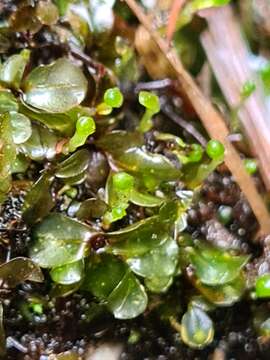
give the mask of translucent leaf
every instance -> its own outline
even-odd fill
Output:
[[[19,108],[21,113],[22,113],[31,119],[35,120],[40,123],[44,125],[51,130],[55,130],[65,136],[70,136],[74,133],[76,121],[67,113],[63,114],[55,113],[50,113],[38,110],[30,106],[23,102],[21,102]]]
[[[108,307],[113,313],[116,318],[127,319],[135,317],[144,311],[147,305],[147,296],[141,284],[122,261],[114,256],[104,254],[98,259],[91,258],[86,273],[83,286],[84,289],[89,291],[100,300],[105,301]]]
[[[99,259],[90,259],[89,263],[86,269],[85,277],[83,285],[83,289],[90,291],[96,297],[101,300],[106,300],[110,294],[116,287],[119,283],[123,277],[127,269],[125,263],[119,259],[113,256],[105,254],[102,254]]]
[[[14,288],[19,284],[24,282],[27,280],[37,282],[43,282],[43,275],[38,265],[36,264],[30,259],[22,257],[18,257],[11,260],[5,263],[0,266],[0,278],[7,288]]]
[[[143,139],[140,134],[136,132],[132,133],[128,133],[123,131],[118,131],[107,134],[97,141],[97,145],[111,154],[116,164],[123,169],[131,173],[146,177],[149,177],[157,183],[161,181],[170,181],[180,179],[181,172],[164,156],[162,155],[150,153],[142,148],[143,143]]]
[[[107,300],[107,305],[117,319],[131,319],[136,317],[144,312],[147,306],[148,298],[143,286],[141,285],[139,281],[131,272],[127,271],[126,273],[117,286],[112,292],[109,296]]]
[[[173,239],[169,238],[164,243],[159,246],[154,248],[142,256],[140,257],[128,258],[127,263],[133,272],[140,276],[148,278],[156,278],[169,277],[175,273],[175,271],[178,259],[178,248],[177,243]]]
[[[43,218],[48,215],[50,211],[53,207],[55,203],[50,190],[54,177],[51,172],[44,172],[41,176],[37,181],[30,189],[26,195],[24,201],[22,212],[23,219],[29,224],[33,224],[39,221]]]
[[[13,111],[12,110],[9,114],[9,118],[11,123],[12,128],[12,132],[13,142],[16,144],[21,144],[25,142],[31,137],[32,133],[32,129],[30,120],[24,115]]]
[[[130,201],[134,204],[145,207],[154,207],[161,206],[165,199],[160,198],[156,196],[154,196],[148,193],[142,193],[135,189],[134,188],[131,192],[130,197]]]
[[[84,201],[80,204],[78,209],[76,213],[76,217],[81,220],[88,220],[92,218],[99,218],[104,215],[104,214],[107,209],[107,204],[103,201],[102,200],[93,198],[94,199],[88,199]]]
[[[91,228],[73,219],[57,213],[52,213],[33,229],[33,242],[30,251],[30,256],[33,261],[43,268],[51,268],[60,266],[71,263],[84,258],[87,253],[87,242],[93,234]]]
[[[65,297],[69,296],[74,293],[80,288],[81,284],[81,282],[80,282],[69,285],[64,285],[55,283],[53,284],[50,292],[50,296],[53,298],[61,297]]]
[[[173,276],[169,276],[167,277],[160,277],[146,278],[145,281],[145,285],[148,289],[149,290],[154,293],[163,293],[167,291],[172,284],[173,280]]]
[[[45,159],[53,159],[56,154],[56,145],[58,140],[56,135],[52,132],[46,128],[40,125],[33,124],[32,129],[32,134],[30,138],[24,143],[20,145],[21,151],[28,157],[33,160],[38,161]]]
[[[80,260],[75,262],[64,265],[54,268],[50,271],[50,275],[53,281],[60,284],[65,285],[70,285],[78,282],[82,279],[84,271],[84,264],[83,260]]]
[[[239,301],[243,294],[246,289],[246,286],[244,277],[241,273],[236,279],[231,282],[224,285],[214,286],[210,286],[204,285],[197,281],[195,285],[205,298],[207,298],[209,301],[218,306],[232,306],[235,302]]]
[[[200,279],[203,284],[214,286],[218,285],[222,285],[230,282],[237,278],[241,270],[245,265],[248,262],[249,256],[245,255],[238,255],[240,256],[231,255],[223,250],[216,248],[212,248],[205,245],[199,245],[199,247],[190,249],[189,254],[190,259],[192,264],[195,269],[196,276]]]
[[[21,80],[23,76],[24,71],[29,59],[30,52],[28,50],[24,50],[19,54],[13,55],[8,58],[0,68],[0,80],[9,86],[11,86],[17,89],[20,85]]]
[[[182,341],[190,347],[200,349],[210,344],[213,340],[214,334],[214,330],[212,320],[208,316],[201,308],[194,306],[189,306],[188,311],[183,315],[181,323],[181,335]]]
[[[159,216],[155,216],[145,219],[127,227],[118,231],[105,234],[111,244],[107,246],[106,250],[116,255],[121,255],[127,257],[131,257],[140,256],[144,254],[154,248],[162,244],[167,240],[168,236],[167,229],[164,225],[160,220]]]
[[[110,208],[106,213],[103,220],[104,224],[109,224],[120,219],[127,214],[124,210],[128,208],[130,195],[133,188],[135,179],[130,175],[124,172],[120,172],[113,174],[111,173],[108,177],[106,185],[105,196],[105,200],[108,204]]]
[[[13,111],[18,111],[18,104],[16,99],[12,93],[8,90],[0,90],[0,114],[3,113]]]
[[[90,154],[88,150],[84,149],[77,151],[58,165],[57,169],[55,173],[56,177],[63,179],[74,177],[81,174],[82,173],[87,169],[89,162]]]
[[[49,65],[41,66],[34,69],[27,78],[24,83],[24,88],[25,92],[24,97],[25,102],[30,105],[39,109],[54,113],[59,113],[67,111],[73,107],[80,104],[86,96],[87,88],[87,81],[80,68],[74,65],[69,60],[62,58]]]

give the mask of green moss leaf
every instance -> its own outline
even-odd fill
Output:
[[[213,340],[214,334],[214,330],[212,321],[209,317],[201,308],[194,306],[189,306],[188,311],[183,315],[181,323],[181,337],[184,343],[193,348],[200,349],[210,344]]]
[[[19,106],[18,105],[17,101],[13,94],[8,90],[0,90],[0,114],[2,114],[6,112],[14,111],[18,111]]]
[[[197,248],[190,249],[189,256],[192,264],[195,270],[196,275],[200,279],[203,284],[214,286],[218,285],[222,285],[230,282],[237,278],[241,270],[245,265],[250,257],[246,255],[242,255],[236,256],[217,248],[212,248],[208,246],[200,244]]]
[[[11,123],[12,128],[12,132],[13,142],[16,144],[21,144],[25,142],[31,137],[32,133],[32,128],[30,120],[24,115],[13,111],[12,110],[9,114],[9,118]]]
[[[129,258],[127,259],[127,263],[133,272],[140,276],[148,278],[156,278],[169,277],[175,273],[175,271],[178,259],[178,247],[176,242],[173,239],[169,238],[162,244],[154,248],[142,256]]]
[[[93,231],[87,226],[77,221],[63,215],[55,213],[52,213],[39,224],[33,229],[33,243],[30,249],[30,256],[33,261],[43,268],[52,268],[57,267],[83,259],[87,253],[87,242],[93,233]]]
[[[119,167],[133,174],[147,178],[151,178],[157,184],[162,181],[170,181],[180,179],[181,172],[163,155],[153,154],[147,151],[142,148],[143,142],[142,136],[138,132],[130,133],[122,131],[118,131],[107,134],[97,141],[97,145],[112,155],[113,159]]]
[[[51,172],[44,172],[41,176],[28,192],[26,196],[25,196],[22,214],[23,218],[27,223],[32,225],[37,222],[41,220],[48,215],[50,211],[53,207],[55,203],[50,190],[54,177]]]
[[[24,73],[25,68],[28,62],[30,53],[28,50],[24,50],[19,54],[13,55],[8,58],[0,68],[0,81],[11,87],[18,89]]]
[[[208,286],[203,284],[198,281],[196,282],[195,287],[201,292],[204,297],[212,303],[218,306],[230,306],[239,301],[246,289],[245,277],[241,273],[238,277],[231,282],[224,285],[216,286]]]
[[[117,286],[112,292],[109,296],[107,300],[107,305],[117,319],[131,319],[136,317],[144,312],[147,306],[148,298],[143,286],[142,286],[137,278],[131,272],[127,271]]]
[[[75,262],[64,265],[54,268],[50,271],[50,275],[53,281],[60,284],[65,285],[70,285],[78,282],[82,279],[84,272],[84,260],[80,260]]]
[[[52,160],[56,154],[56,146],[58,139],[56,135],[51,131],[45,127],[37,124],[33,124],[32,129],[32,134],[28,140],[22,144],[20,146],[21,151],[28,157],[33,160],[38,161],[46,159]]]
[[[87,168],[89,163],[90,155],[88,150],[84,149],[77,151],[66,159],[61,163],[59,164],[55,173],[55,176],[61,179],[65,179],[74,177],[79,175],[83,173]]]
[[[24,88],[25,92],[24,97],[24,101],[28,104],[39,109],[54,113],[66,112],[73,107],[80,104],[86,96],[87,88],[87,81],[80,68],[74,65],[69,60],[62,58],[49,65],[44,66],[40,66],[34,69],[27,78],[24,83]]]

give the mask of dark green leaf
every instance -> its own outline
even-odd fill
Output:
[[[35,120],[40,123],[44,125],[48,128],[56,131],[65,136],[70,136],[74,133],[76,121],[67,113],[63,114],[51,113],[43,112],[34,108],[33,108],[22,102],[19,107],[19,111],[31,119]]]
[[[148,278],[156,278],[169,277],[175,273],[175,271],[178,259],[178,247],[176,241],[170,238],[168,238],[164,243],[159,246],[154,248],[142,256],[127,259],[127,263],[130,267],[133,272],[140,276]]]
[[[166,276],[164,277],[160,277],[146,278],[145,280],[145,284],[146,286],[151,292],[156,293],[163,293],[167,291],[171,285],[173,281],[173,276]]]
[[[115,257],[107,254],[103,254],[100,258],[96,259],[90,259],[86,272],[83,287],[84,289],[89,291],[100,300],[106,300],[110,294],[116,287],[119,283],[123,277],[127,269],[126,265],[122,261]]]
[[[195,285],[197,288],[203,295],[207,299],[214,304],[218,306],[232,306],[235,302],[239,301],[243,294],[246,289],[246,286],[244,277],[241,273],[236,279],[231,282],[224,285],[216,286],[215,287],[211,286],[204,285],[197,281]]]
[[[131,192],[130,197],[130,202],[139,206],[148,207],[156,207],[162,205],[162,203],[166,200],[155,196],[154,196],[148,193],[142,193],[135,189],[134,188]]]
[[[45,172],[31,188],[25,197],[24,202],[22,215],[24,220],[29,224],[33,224],[39,221],[43,218],[48,215],[50,211],[54,206],[55,202],[52,196],[50,188],[54,178],[51,172]]]
[[[93,218],[99,218],[104,215],[104,214],[107,209],[107,204],[103,201],[99,199],[93,199],[88,199],[84,201],[80,204],[78,209],[76,213],[76,217],[81,220],[85,220]]]
[[[117,319],[131,319],[136,317],[145,311],[147,306],[148,298],[143,286],[142,286],[137,278],[130,272],[128,270],[117,286],[112,292],[109,296],[107,300],[107,305]]]
[[[105,234],[111,244],[107,247],[107,251],[112,253],[116,255],[121,255],[127,257],[131,257],[140,256],[144,254],[154,248],[162,244],[167,240],[168,236],[168,230],[160,220],[159,216],[153,216],[152,218],[145,219],[127,227],[118,231],[110,233]]]
[[[57,169],[55,173],[56,177],[63,179],[74,177],[81,174],[82,173],[87,169],[89,162],[90,154],[87,149],[83,149],[77,151],[58,165]]]
[[[60,266],[71,263],[84,258],[87,253],[87,242],[93,233],[93,231],[87,226],[73,219],[57,213],[53,213],[43,220],[43,222],[35,227],[33,233],[33,243],[30,249],[30,258],[43,268],[51,268]]]
[[[106,303],[108,308],[112,311],[115,317],[121,319],[129,319],[137,316],[143,312],[147,305],[147,296],[141,284],[122,261],[114,256],[103,254],[100,259],[90,259],[89,265],[86,272],[83,287],[84,289],[92,292],[94,296]]]
[[[118,166],[132,173],[145,177],[149,177],[157,183],[161,181],[167,181],[180,179],[181,172],[163,155],[153,154],[147,151],[142,148],[143,142],[142,136],[138,132],[130,133],[122,131],[116,131],[118,132],[113,132],[102,137],[97,143],[101,148],[110,153]]]
[[[12,137],[12,129],[8,114],[4,114],[0,119],[0,145],[1,143],[0,150],[0,204],[4,199],[6,194],[9,190],[11,185],[11,180],[12,164],[16,158],[16,149]]]
[[[25,81],[24,86],[25,93],[24,98],[25,102],[30,105],[39,109],[54,113],[61,113],[67,111],[73,107],[79,105],[85,97],[87,90],[87,81],[80,68],[74,65],[69,60],[62,58],[49,65],[39,66],[32,71]]]

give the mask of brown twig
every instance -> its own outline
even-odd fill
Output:
[[[185,3],[185,0],[173,0],[172,7],[171,7],[169,16],[168,23],[166,31],[167,43],[170,44],[174,34],[176,27],[176,25],[179,14]]]
[[[161,111],[170,118],[170,119],[181,127],[195,139],[203,146],[205,147],[207,143],[206,139],[202,136],[200,132],[189,122],[185,120],[174,112],[173,108],[169,105],[165,103],[163,106],[161,102]]]
[[[270,233],[270,224],[268,211],[251,178],[247,173],[237,152],[228,139],[229,132],[222,117],[218,111],[213,107],[211,103],[202,93],[191,76],[184,68],[174,49],[168,49],[167,43],[160,36],[152,27],[151,23],[135,0],[125,0],[130,8],[149,33],[171,66],[174,70],[178,80],[201,120],[211,137],[216,139],[222,142],[226,148],[225,161],[227,165],[246,197],[260,225],[261,231],[266,234]]]

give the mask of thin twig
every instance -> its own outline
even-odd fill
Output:
[[[185,3],[185,0],[173,0],[172,7],[171,7],[169,16],[168,23],[166,31],[167,43],[170,44],[174,34],[176,27],[176,25],[179,14]]]
[[[260,225],[261,232],[265,234],[270,233],[270,227],[269,214],[266,207],[251,178],[247,173],[237,152],[228,139],[229,132],[221,115],[212,105],[210,101],[204,96],[189,73],[185,70],[176,52],[173,48],[169,49],[165,40],[163,40],[157,32],[153,30],[152,25],[147,16],[135,0],[125,0],[130,8],[149,33],[175,72],[178,80],[201,120],[211,137],[221,141],[224,145],[226,150],[225,157],[226,164],[245,195]]]
[[[134,91],[137,93],[142,90],[157,90],[164,89],[164,88],[172,86],[173,82],[173,80],[168,78],[164,78],[166,79],[151,81],[145,82],[141,82],[137,84]]]
[[[198,130],[189,122],[185,120],[174,112],[173,108],[169,105],[165,104],[161,107],[161,111],[170,118],[170,119],[181,127],[189,133],[195,139],[203,146],[205,147],[207,143],[206,139],[202,136]]]

